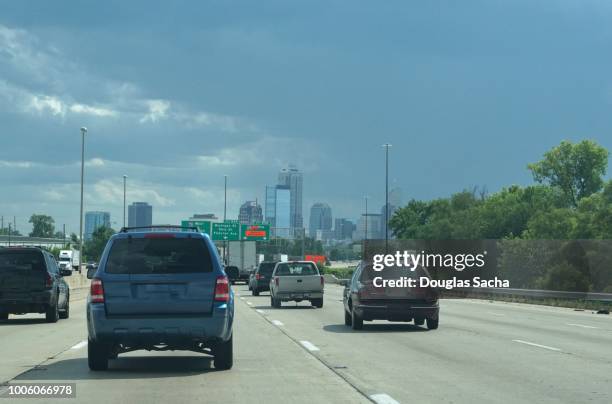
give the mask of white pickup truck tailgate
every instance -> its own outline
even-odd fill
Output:
[[[322,292],[323,286],[321,280],[321,276],[317,275],[308,275],[304,276],[290,275],[278,277],[278,286],[275,290],[279,293]]]

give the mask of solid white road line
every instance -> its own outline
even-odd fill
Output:
[[[566,325],[570,326],[574,326],[579,327],[591,329],[598,329],[598,327],[585,325],[579,324],[567,323]]]
[[[283,326],[283,323],[281,321],[277,320],[272,320],[272,323],[277,326]]]
[[[399,402],[395,400],[390,396],[386,394],[382,393],[378,393],[380,394],[374,394],[369,396],[369,398],[378,404],[399,404]]]
[[[561,351],[561,349],[548,346],[530,342],[521,340],[515,340],[517,339],[511,341],[515,342],[520,343],[528,345],[537,347],[554,351]]]
[[[313,344],[308,341],[300,341],[300,344],[310,351],[319,351],[319,348],[317,347]]]
[[[87,346],[88,342],[87,340],[84,340],[80,342],[71,347],[70,349],[75,350],[80,349],[86,346]]]

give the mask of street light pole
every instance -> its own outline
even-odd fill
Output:
[[[126,225],[126,183],[127,175],[123,175],[123,226],[125,229]]]
[[[80,219],[79,242],[79,266],[78,271],[81,272],[83,255],[83,201],[84,179],[84,164],[85,142],[85,135],[87,132],[87,127],[81,127],[80,130],[82,135],[81,160],[81,177],[80,200]]]
[[[384,219],[385,221],[384,225],[385,237],[385,250],[387,249],[388,243],[388,226],[389,218],[388,185],[388,173],[389,169],[388,165],[389,153],[389,148],[393,145],[387,143],[382,146],[385,148],[385,215]]]
[[[365,196],[365,239],[367,242],[368,236],[368,196]]]
[[[225,223],[226,219],[227,201],[227,175],[224,175],[224,209],[223,220]],[[227,251],[227,241],[224,240],[224,261],[227,265],[227,256],[228,258]]]

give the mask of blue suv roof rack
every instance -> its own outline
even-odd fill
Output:
[[[157,231],[162,232],[164,231],[169,232],[184,231],[199,232],[198,227],[191,227],[175,225],[156,225],[154,226],[150,226],[128,227],[122,227],[119,233],[126,233],[145,230],[152,231]]]

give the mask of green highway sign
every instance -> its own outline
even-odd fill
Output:
[[[251,225],[241,225],[241,240],[268,240],[270,233],[270,229],[269,225],[265,224],[255,224]]]
[[[213,240],[229,240],[231,241],[240,240],[239,236],[240,234],[240,226],[239,221],[235,220],[226,220],[225,222],[217,223],[212,223],[212,233],[211,235]]]
[[[182,220],[181,222],[181,226],[184,227],[197,227],[200,232],[205,233],[210,235],[211,233],[211,222],[209,221],[193,220]]]

